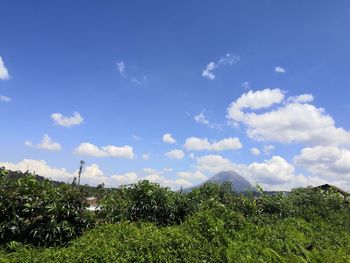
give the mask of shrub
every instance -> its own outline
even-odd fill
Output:
[[[77,188],[67,185],[54,186],[49,180],[38,181],[33,175],[26,174],[21,178],[14,181],[6,180],[3,176],[0,180],[0,242],[3,244],[10,241],[18,241],[35,245],[44,246],[60,245],[82,234],[83,230],[92,226],[92,220],[86,209],[85,195]]]

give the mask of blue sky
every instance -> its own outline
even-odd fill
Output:
[[[12,169],[31,170],[53,179],[68,181],[73,177],[81,159],[86,160],[85,183],[94,184],[103,182],[114,186],[143,179],[155,181],[174,189],[199,183],[218,171],[230,169],[237,171],[253,183],[258,183],[269,189],[285,189],[328,182],[350,190],[350,100],[350,66],[350,2],[340,1],[233,1],[79,1],[1,1],[2,25],[0,29],[0,117],[2,121],[0,141],[0,164]],[[171,137],[164,141],[163,136],[169,133]]]

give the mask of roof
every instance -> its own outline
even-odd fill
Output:
[[[327,184],[323,184],[325,185],[319,185],[321,186],[314,187],[314,189],[318,189],[327,190],[332,189],[341,194],[344,196],[349,196],[350,194],[339,188],[335,186]]]

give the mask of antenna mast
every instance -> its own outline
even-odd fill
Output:
[[[82,159],[80,162],[80,165],[78,177],[78,186],[80,186],[80,180],[83,167],[85,163]]]

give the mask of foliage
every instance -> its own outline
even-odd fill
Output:
[[[90,217],[86,211],[86,203],[84,194],[79,189],[63,184],[55,186],[48,180],[38,180],[32,175],[27,173],[15,181],[4,178],[6,173],[5,169],[1,168],[2,179],[0,179],[0,245],[10,241],[17,241],[42,246],[60,245],[82,234],[83,230],[91,226],[91,222]]]
[[[17,241],[36,245],[61,244],[81,234],[89,225],[91,215],[84,210],[84,194],[80,189],[70,186],[54,186],[47,181],[35,183],[30,175],[12,184],[2,179],[0,192],[1,204],[1,212],[6,211],[7,219],[1,219],[1,231],[7,235],[6,244],[0,252],[0,262],[350,262],[350,203],[336,192],[310,188],[294,190],[288,195],[282,193],[266,194],[262,192],[259,197],[252,194],[239,195],[231,192],[231,184],[217,185],[208,183],[188,193],[175,192],[146,181],[112,190],[101,187],[94,193],[99,196],[101,209],[96,214],[98,225],[74,240],[64,247],[38,248],[16,242]],[[36,229],[40,236],[34,238],[26,229]],[[60,235],[55,232],[56,228],[51,226],[51,222],[63,229]],[[15,235],[10,231],[13,224],[21,230]],[[74,220],[70,220],[68,215],[73,215]],[[61,225],[67,222],[68,229]],[[51,238],[45,241],[46,234]],[[45,224],[38,224],[44,220]]]
[[[127,219],[133,221],[144,221],[153,222],[159,225],[169,225],[174,223],[177,210],[177,203],[179,194],[173,192],[168,188],[163,188],[156,184],[145,180],[133,185],[124,187],[116,192],[109,192],[101,201],[101,205],[100,218],[104,218],[111,222],[117,222],[123,219]]]

